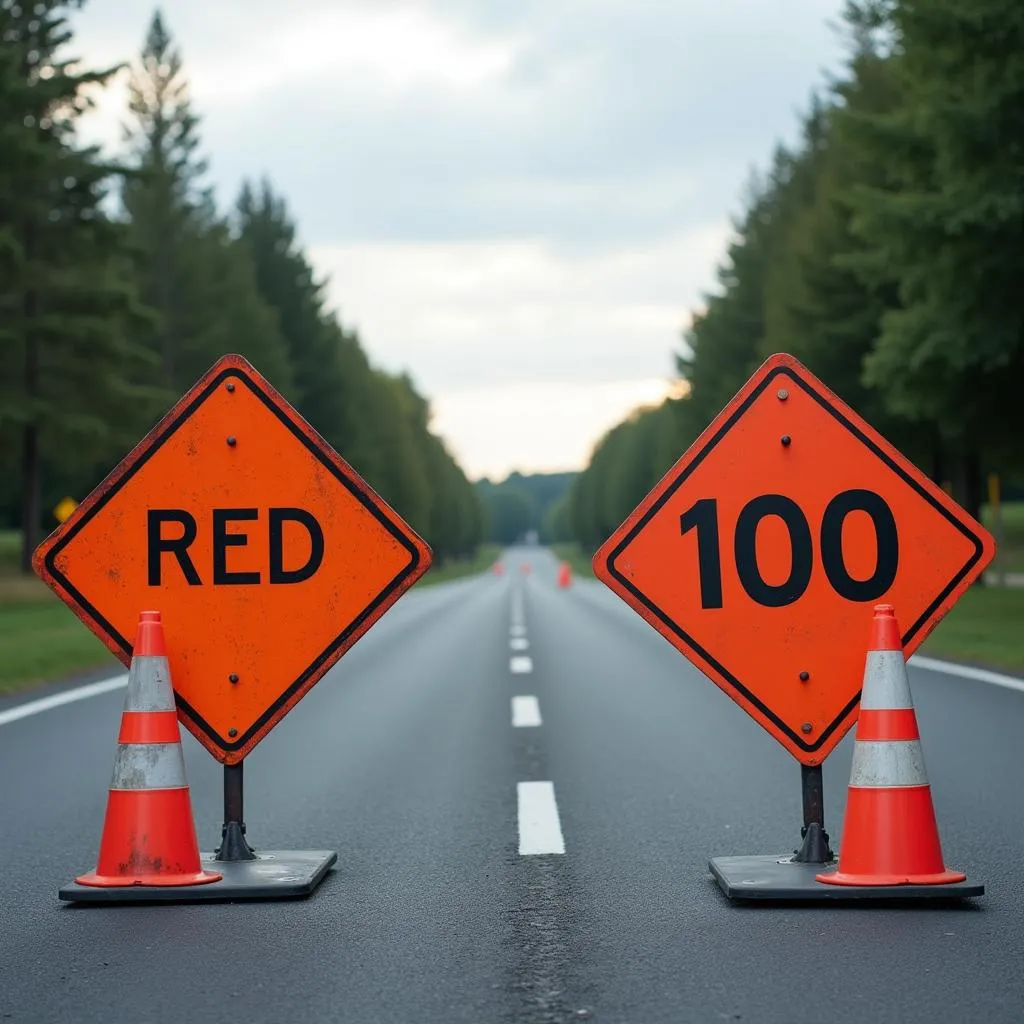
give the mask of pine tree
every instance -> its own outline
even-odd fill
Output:
[[[239,237],[255,268],[258,290],[264,302],[275,311],[280,332],[287,345],[294,379],[297,408],[341,454],[355,453],[360,426],[356,418],[355,393],[366,386],[370,368],[357,358],[345,360],[352,342],[326,307],[325,281],[317,280],[309,260],[296,242],[296,229],[283,198],[275,194],[268,180],[262,181],[258,194],[246,181],[236,203]]]
[[[160,322],[147,338],[147,345],[160,356],[163,382],[177,395],[186,389],[220,356],[234,350],[244,355],[282,391],[291,394],[291,374],[286,350],[273,313],[260,298],[250,250],[232,237],[227,225],[217,217],[211,190],[203,184],[207,163],[200,157],[199,120],[191,104],[180,51],[175,47],[158,9],[150,25],[139,65],[135,68],[130,85],[130,119],[124,133],[136,166],[122,197],[130,221],[143,297],[160,313]]]
[[[695,312],[685,338],[688,351],[677,356],[677,369],[690,386],[690,393],[680,411],[690,434],[696,436],[713,418],[758,365],[765,332],[765,308],[767,279],[772,261],[779,256],[780,215],[785,207],[786,189],[800,165],[798,158],[780,146],[775,152],[772,169],[765,180],[755,176],[748,187],[747,210],[736,225],[736,235],[718,272],[719,290],[706,298],[705,309]]]
[[[116,69],[81,71],[62,52],[71,37],[66,21],[70,2],[37,2],[27,6],[2,0],[0,7],[0,116],[3,159],[0,163],[0,321],[7,373],[0,385],[0,431],[8,448],[16,443],[20,454],[23,540],[22,569],[27,573],[42,521],[40,482],[44,459],[88,464],[102,456],[114,439],[131,430],[148,394],[135,387],[145,355],[130,339],[143,313],[133,289],[124,252],[123,228],[107,219],[101,207],[116,169],[102,162],[96,149],[79,147],[74,136],[77,119],[87,107],[83,89],[104,83]]]
[[[905,417],[937,424],[962,453],[964,487],[960,496],[972,512],[980,508],[982,460],[1020,463],[1018,416],[1019,383],[1024,377],[1024,304],[1019,283],[1024,275],[1024,7],[1016,0],[977,0],[966,6],[953,0],[894,0],[885,11],[896,46],[895,62],[900,92],[897,108],[870,121],[874,146],[889,159],[894,175],[885,187],[865,190],[857,210],[856,229],[897,283],[899,303],[884,316],[878,346],[867,360],[867,380],[885,391],[890,407]]]

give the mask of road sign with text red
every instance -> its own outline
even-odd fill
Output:
[[[124,664],[129,664],[139,611],[154,609],[162,612],[180,720],[219,761],[238,763],[429,567],[432,555],[423,541],[243,357],[224,356],[183,396],[152,431],[36,551],[34,569]]]
[[[597,553],[593,562],[596,575],[727,693],[805,765],[820,764],[856,720],[873,605],[894,604],[908,658],[994,556],[992,536],[794,358],[781,353],[768,359]]]

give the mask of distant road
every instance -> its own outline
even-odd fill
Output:
[[[341,1022],[390,1024],[595,1021],[622,1024],[735,1021],[777,1024],[1020,1021],[1024,1004],[1021,787],[1024,782],[1024,692],[931,670],[911,673],[918,715],[947,860],[987,886],[987,896],[962,909],[734,907],[714,887],[705,865],[711,855],[790,852],[799,838],[799,768],[788,755],[621,602],[593,581],[557,589],[555,560],[544,550],[507,551],[505,572],[414,591],[401,600],[256,750],[246,768],[246,819],[256,847],[334,848],[339,866],[309,900],[285,903],[70,909],[57,901],[57,889],[95,862],[123,693],[119,688],[17,718],[3,715],[30,698],[0,701],[0,914],[0,1022]],[[220,835],[220,768],[187,736],[186,757],[201,844],[209,849]],[[826,821],[837,847],[853,743],[849,736],[825,765]]]

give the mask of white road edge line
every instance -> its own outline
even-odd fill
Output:
[[[549,781],[518,782],[518,809],[519,855],[565,854],[565,849],[553,784]]]
[[[907,661],[908,667],[956,676],[987,683],[1020,692],[1024,692],[1024,680],[992,671],[960,665],[915,654]]]
[[[65,691],[21,705],[0,712],[0,726],[64,705],[122,688],[127,684],[128,674],[124,673],[117,676]]]
[[[515,696],[511,698],[512,714],[512,727],[540,727],[542,723],[538,700],[535,696]]]
[[[524,637],[512,637],[510,640],[510,650],[523,651],[529,649],[529,641]]]
[[[532,657],[525,655],[517,655],[510,658],[510,669],[513,674],[527,674],[533,671],[533,666]]]

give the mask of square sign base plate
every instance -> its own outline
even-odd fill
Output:
[[[726,897],[735,900],[847,902],[884,901],[956,900],[984,895],[984,885],[966,882],[939,885],[843,886],[821,883],[814,878],[819,872],[836,870],[836,862],[828,865],[797,862],[785,856],[722,856],[709,861],[709,869]]]
[[[259,852],[255,861],[216,861],[213,853],[201,853],[202,869],[220,872],[224,877],[217,882],[187,886],[147,886],[101,887],[81,885],[74,882],[59,890],[59,898],[66,902],[116,903],[186,902],[296,898],[310,895],[338,859],[334,851],[272,851]]]

